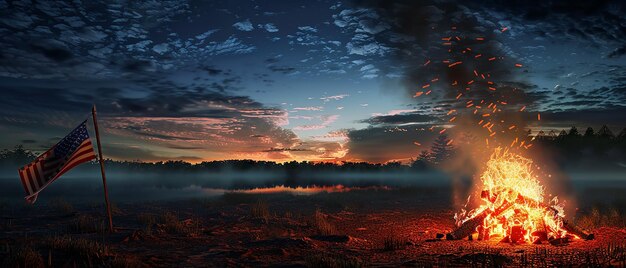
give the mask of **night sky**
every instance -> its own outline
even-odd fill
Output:
[[[597,128],[606,123],[615,133],[626,127],[626,6],[623,1],[539,1],[530,4],[523,1],[371,1],[65,1],[0,1],[0,148],[10,148],[19,144],[38,152],[46,150],[89,115],[92,103],[98,106],[105,155],[113,159],[150,161],[171,160],[199,161],[229,159],[387,162],[415,157],[445,127],[453,135],[466,127],[462,110],[472,93],[465,94],[459,101],[451,83],[465,78],[461,72],[441,63],[443,59],[482,54],[479,72],[491,74],[501,93],[510,96],[507,104],[522,129],[559,131],[576,125],[582,133],[587,126]],[[433,80],[429,94],[413,97]],[[450,122],[449,110],[458,110],[460,120]],[[481,96],[488,101],[495,96],[487,92]],[[459,68],[473,69],[466,60]],[[453,48],[446,47],[447,38],[452,38]],[[498,57],[492,64],[487,57]]]

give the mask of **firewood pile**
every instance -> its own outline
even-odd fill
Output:
[[[594,234],[588,232],[563,218],[558,212],[556,208],[539,203],[518,194],[516,199],[513,202],[505,200],[498,206],[483,206],[484,209],[476,213],[472,216],[466,219],[453,231],[445,235],[446,240],[458,240],[466,238],[473,241],[475,234],[477,240],[488,240],[492,238],[492,230],[486,223],[486,219],[499,222],[503,225],[502,227],[505,231],[504,236],[493,236],[501,238],[501,242],[517,243],[529,241],[536,244],[540,244],[546,241],[552,244],[563,244],[577,238],[588,240],[594,239]],[[530,230],[521,224],[509,224],[508,217],[515,217],[517,213],[524,213],[519,207],[527,206],[535,208],[541,208],[545,214],[543,217],[548,217],[554,220],[558,224],[555,226],[548,226],[544,221],[544,226],[540,226],[537,230]],[[497,196],[487,191],[482,191],[481,195],[482,199],[488,202],[496,202]],[[443,234],[437,237],[443,238]]]

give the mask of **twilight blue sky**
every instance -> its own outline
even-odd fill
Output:
[[[514,110],[527,106],[514,120],[532,131],[606,125],[619,132],[626,124],[626,11],[621,1],[545,1],[539,4],[507,1],[358,1],[68,1],[58,2],[0,1],[0,95],[0,148],[9,148],[19,143],[38,152],[51,145],[88,115],[92,103],[97,104],[102,121],[107,156],[118,159],[153,161],[169,159],[196,161],[219,159],[312,160],[317,161],[358,160],[380,162],[413,158],[422,149],[413,142],[417,141],[425,148],[441,128],[468,129],[463,122],[449,123],[448,111],[465,105],[466,98],[482,96],[485,101],[503,101],[503,96],[467,94],[457,101],[450,85],[461,74],[450,72],[440,61],[461,55],[442,46],[442,38],[460,36],[453,46],[465,55],[480,53],[498,58],[499,63],[483,70],[493,75],[494,83],[525,95],[508,99]],[[430,79],[441,79],[428,96],[413,97]],[[485,43],[473,44],[478,36],[486,38]],[[543,121],[530,120],[541,112]],[[469,48],[461,47],[461,38]]]

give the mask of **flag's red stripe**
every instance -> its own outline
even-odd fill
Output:
[[[54,180],[68,171],[72,168],[80,164],[91,160],[95,158],[95,154],[93,152],[93,148],[90,141],[86,141],[79,147],[80,149],[76,151],[64,165],[59,172],[55,175],[53,180]],[[79,159],[85,155],[87,155],[90,154],[87,160]]]
[[[35,169],[35,165],[31,165],[28,170],[30,177],[32,181],[36,187],[37,191],[38,190],[40,189],[42,185],[40,185],[37,179],[36,175],[34,171]]]
[[[81,161],[80,158],[85,158],[85,156],[90,157],[90,159],[88,161],[96,157],[95,156],[93,153],[87,152],[83,152],[79,155],[76,155],[78,156],[72,158],[71,161],[66,164],[66,167],[63,168],[66,169],[68,168],[65,168],[73,163],[73,162],[77,161]]]
[[[39,160],[34,166],[33,171],[34,169],[35,176],[41,188],[44,185],[45,183],[41,175],[40,174],[39,170],[41,162]]]
[[[75,152],[78,151],[83,148],[88,146],[94,148],[90,145],[92,145],[90,140],[87,140],[85,141],[79,146]]]
[[[27,180],[31,188],[31,193],[36,192],[36,188],[30,174],[29,168],[31,167],[28,167],[24,169],[27,179]]]
[[[20,174],[20,179],[27,195],[29,195],[30,194],[29,189],[26,184],[24,174],[22,171],[23,170],[18,170],[19,176]]]
[[[92,144],[87,134],[87,139],[82,140],[81,144],[72,151],[70,155],[54,155],[54,149],[58,144],[54,146],[47,151],[40,155],[30,164],[19,170],[20,180],[27,194],[27,201],[34,202],[36,195],[60,176],[78,165],[89,161],[96,158]],[[73,130],[65,139],[76,133]],[[76,128],[75,131],[80,127],[85,127],[84,124]],[[68,140],[67,142],[77,141],[79,140]]]
[[[47,162],[46,166],[49,167],[53,167],[57,166],[61,163],[63,159],[54,159],[54,160]]]
[[[93,153],[93,148],[90,141],[86,140],[81,144],[70,158],[66,161],[59,161],[61,160],[55,161],[56,165],[51,168],[51,174],[55,174],[52,176],[48,177],[52,178],[47,181],[52,181],[67,172],[67,166],[76,155],[86,148],[90,149]],[[59,168],[59,172],[55,172],[57,168]]]
[[[39,161],[37,166],[38,170],[39,173],[42,178],[42,179],[45,183],[45,159],[40,161]]]
[[[93,154],[93,147],[91,146],[91,142],[87,140],[88,141],[83,142],[74,152],[63,165],[64,166],[65,166],[74,158],[85,152],[85,148],[89,147],[90,150]]]
[[[44,158],[44,159],[48,157],[49,157],[50,150],[51,152],[56,146],[56,145],[54,146],[38,156],[37,157],[35,161],[40,160],[38,159]]]
[[[90,148],[86,150],[81,152],[71,157],[70,161],[68,161],[63,169],[67,169],[71,166],[72,166],[74,162],[79,161],[83,161],[81,160],[87,157],[91,158],[90,161],[95,155],[93,154],[93,150],[90,150]]]
[[[76,157],[72,157],[71,161],[68,162],[55,177],[59,177],[60,176],[71,169],[82,163],[87,162],[93,159],[95,159],[95,155],[93,154],[93,150],[89,150],[91,151],[86,151],[82,152],[77,156]]]
[[[66,166],[73,161],[73,160],[86,154],[91,154],[95,156],[93,152],[93,148],[92,147],[86,148],[88,147],[84,147],[79,150],[76,151],[68,160],[65,164],[64,166]]]
[[[49,177],[53,177],[50,175],[54,174],[55,171],[56,173],[56,169],[60,166],[58,165],[53,165],[55,166],[46,167],[46,169],[44,171],[44,176],[48,178]]]
[[[23,171],[24,180],[28,188],[28,192],[32,194],[33,190],[33,189],[29,180],[28,173],[27,169],[25,167]]]
[[[92,160],[95,159],[95,155],[89,155],[80,159],[77,159],[71,163],[65,168],[61,171],[64,173],[77,166],[81,164]]]
[[[65,168],[67,169],[62,169],[53,179],[53,181],[57,179],[59,177],[67,172],[71,169],[85,162],[87,162],[93,159],[95,159],[96,158],[92,156],[87,159],[86,160],[73,163]]]

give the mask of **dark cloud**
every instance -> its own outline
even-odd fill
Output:
[[[586,1],[582,0],[568,1],[555,0],[532,3],[521,1],[512,1],[497,0],[478,3],[484,4],[484,9],[488,9],[502,13],[511,20],[511,25],[524,25],[531,26],[538,31],[542,32],[544,36],[552,38],[573,39],[577,41],[582,40],[596,45],[611,44],[623,44],[625,40],[624,34],[626,27],[623,23],[623,15],[626,10],[626,6],[623,1],[612,1],[608,0],[598,1]]]
[[[567,88],[563,91],[558,92],[562,97],[558,98],[561,102],[556,102],[557,106],[562,106],[569,105],[576,106],[581,110],[615,107],[615,105],[621,105],[626,102],[626,83],[621,83],[617,81],[613,86],[605,86],[589,90],[578,90],[574,88]]]
[[[0,63],[3,67],[10,66],[14,68],[0,68],[0,72],[13,77],[80,77],[117,78],[125,72],[141,72],[178,71],[190,67],[202,67],[212,57],[220,55],[248,54],[257,48],[232,35],[217,34],[218,30],[206,26],[193,26],[183,31],[175,30],[178,26],[191,11],[190,6],[186,1],[166,1],[135,3],[123,7],[116,3],[78,3],[70,5],[59,2],[50,2],[25,5],[0,3],[0,31],[3,37],[0,41],[3,51]]]
[[[576,101],[572,101],[562,102],[558,104],[561,106],[583,106],[587,107],[592,106],[599,103],[599,101],[589,100],[578,100]],[[583,98],[582,96],[581,98]]]
[[[438,118],[432,115],[428,115],[419,113],[401,113],[403,114],[387,115],[376,116],[360,121],[363,123],[367,123],[371,125],[390,125],[409,124],[413,123],[414,124],[433,123],[440,120]]]
[[[192,146],[178,145],[172,144],[174,145],[168,145],[167,148],[179,150],[203,150],[207,148],[200,146]]]
[[[22,85],[19,81],[11,79],[0,79],[4,82],[0,86],[0,90],[2,90],[3,98],[0,98],[0,103],[2,103],[4,108],[2,113],[6,114],[15,113],[36,113],[42,110],[53,111],[65,111],[71,113],[91,107],[90,102],[83,100],[76,100],[73,93],[78,93],[78,91],[62,87],[58,87],[54,83],[46,85],[46,81],[42,81],[42,83]],[[38,107],[34,111],[32,107]],[[30,104],[27,106],[23,105],[26,103]]]
[[[172,135],[158,134],[154,133],[146,132],[146,130],[151,130],[146,128],[140,129],[142,128],[136,128],[133,132],[134,134],[139,136],[140,137],[144,136],[142,137],[154,138],[159,140],[176,141],[198,141],[198,139],[194,138],[179,136]],[[126,127],[126,129],[131,129],[134,127]],[[172,145],[167,147],[172,148]]]
[[[569,126],[573,125],[580,126],[596,126],[605,124],[611,126],[624,127],[626,120],[626,106],[622,105],[611,105],[600,109],[593,108],[582,110],[578,109],[556,110],[548,111],[542,113],[542,120],[547,121],[544,123],[565,126]]]
[[[271,148],[267,150],[263,150],[262,152],[305,152],[312,151],[308,149],[290,148]]]
[[[165,152],[169,149],[184,151],[190,148],[204,148],[204,152],[217,152],[224,155],[219,157],[225,158],[234,152],[258,152],[269,146],[294,146],[297,142],[297,137],[293,132],[281,128],[287,121],[287,114],[283,110],[266,106],[245,96],[228,95],[208,89],[193,91],[167,83],[160,85],[149,83],[155,86],[137,96],[135,91],[111,90],[103,94],[95,88],[111,88],[103,84],[95,83],[80,83],[68,81],[28,81],[21,79],[4,79],[0,89],[3,93],[0,103],[4,108],[0,113],[0,120],[6,125],[27,129],[38,123],[41,133],[56,133],[61,134],[82,118],[86,118],[92,104],[97,103],[103,130],[111,133],[118,140],[134,140],[136,144],[150,143],[152,148],[159,148]],[[253,135],[259,135],[257,139],[249,139]],[[141,84],[119,84],[136,86]],[[151,159],[161,159],[153,155]]]
[[[348,132],[349,141],[347,145],[349,152],[346,158],[352,160],[375,162],[379,163],[391,160],[405,160],[416,157],[420,151],[429,149],[430,143],[439,134],[429,130],[429,126],[383,127],[374,127],[376,126],[363,129],[352,130]],[[416,145],[415,141],[422,145]]]
[[[288,74],[292,73],[297,70],[296,69],[295,67],[283,66],[277,66],[271,65],[267,67],[270,71],[284,74]]]
[[[588,94],[593,95],[603,96],[607,98],[617,98],[621,100],[622,100],[626,99],[626,84],[623,85],[615,87],[603,87],[592,90],[592,91]]]
[[[194,162],[198,162],[204,159],[198,156],[178,155],[171,155],[171,153],[160,151],[149,150],[133,145],[107,144],[106,148],[106,152],[107,156],[114,157],[119,160],[153,162],[157,161],[180,160]]]
[[[58,47],[48,47],[38,44],[33,44],[32,46],[34,50],[35,50],[42,53],[42,54],[48,58],[57,62],[63,62],[72,58],[73,56],[72,52],[67,49],[68,48]]]
[[[626,55],[626,46],[622,46],[622,47],[617,48],[611,52],[606,56],[609,58],[616,58],[624,55],[625,53]]]
[[[21,143],[26,144],[32,144],[38,142],[35,140],[29,139],[28,139],[21,140]]]
[[[202,69],[208,73],[211,76],[219,75],[223,73],[224,72],[223,70],[211,67],[203,67]]]
[[[269,58],[263,61],[266,63],[271,64],[272,64],[276,63],[280,61],[280,58],[276,57],[272,58]]]
[[[122,68],[124,71],[131,72],[137,72],[146,71],[151,68],[153,68],[153,64],[151,61],[145,60],[130,60],[123,63]]]

